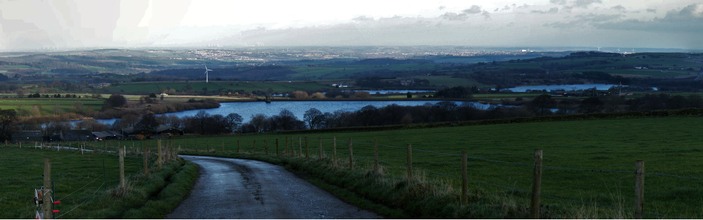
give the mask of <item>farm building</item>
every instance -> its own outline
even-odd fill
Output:
[[[60,139],[60,140],[65,141],[87,141],[96,140],[96,139],[92,132],[87,130],[68,130],[70,131],[65,131],[61,132]]]
[[[125,137],[120,133],[122,132],[114,131],[102,131],[98,132],[92,132],[93,135],[99,140],[117,140],[122,139]]]
[[[42,132],[39,130],[21,130],[23,131],[18,131],[13,133],[12,136],[12,141],[15,142],[40,141],[39,142],[43,141],[44,138]]]

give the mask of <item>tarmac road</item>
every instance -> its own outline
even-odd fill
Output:
[[[168,218],[208,219],[257,218],[295,218],[299,219],[328,218],[381,218],[375,214],[350,205],[290,173],[281,167],[263,162],[251,160],[197,156],[180,156],[185,159],[200,165],[200,176],[189,197],[180,204],[173,213],[166,216]]]

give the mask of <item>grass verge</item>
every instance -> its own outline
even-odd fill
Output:
[[[147,176],[142,173],[143,165],[141,156],[129,155],[125,160],[125,171],[128,176],[127,181],[128,185],[127,190],[119,190],[117,186],[119,181],[117,155],[102,153],[90,153],[82,154],[76,151],[39,149],[25,147],[21,148],[17,145],[2,145],[0,159],[3,165],[0,170],[4,175],[0,182],[4,186],[0,190],[0,210],[6,210],[0,213],[0,218],[33,218],[36,208],[32,201],[33,189],[42,186],[43,158],[50,158],[52,163],[52,177],[54,184],[54,198],[62,203],[53,207],[61,212],[56,214],[55,218],[92,218],[96,219],[115,218],[162,218],[172,211],[190,191],[198,176],[197,165],[181,160],[175,160],[164,165],[163,169],[153,172]],[[157,170],[153,165],[155,160],[150,160],[151,170]]]
[[[642,160],[646,161],[645,218],[700,218],[700,199],[703,192],[700,188],[701,162],[703,137],[697,133],[703,128],[703,116],[668,116],[662,115],[657,117],[632,117],[565,121],[535,121],[516,123],[478,124],[470,126],[460,126],[364,131],[329,131],[322,133],[297,133],[176,138],[171,140],[192,153],[209,154],[232,157],[250,157],[283,165],[314,182],[321,182],[331,185],[330,189],[345,190],[371,203],[382,204],[392,210],[401,210],[401,214],[386,214],[382,211],[373,210],[387,217],[417,217],[522,218],[527,217],[532,179],[533,150],[540,149],[544,150],[541,216],[547,218],[630,218],[634,212],[634,161]],[[462,151],[468,152],[469,204],[461,207],[458,197],[461,182],[460,161]],[[409,143],[413,146],[413,166],[419,183],[406,180],[406,147]],[[373,166],[374,144],[378,140],[379,162],[384,171],[380,174],[368,174]],[[353,138],[355,169],[349,171],[347,143]],[[333,166],[332,157],[336,154],[337,166]],[[423,189],[421,194],[414,194],[416,188]],[[323,159],[318,161],[318,152],[322,152]],[[335,137],[337,148],[333,150]]]

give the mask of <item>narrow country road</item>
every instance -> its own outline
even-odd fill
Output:
[[[180,204],[173,213],[166,216],[168,218],[207,219],[258,218],[295,218],[302,219],[325,218],[381,218],[370,212],[352,206],[290,173],[281,167],[263,162],[251,160],[196,156],[183,156],[181,157],[199,165],[201,174],[189,197]]]

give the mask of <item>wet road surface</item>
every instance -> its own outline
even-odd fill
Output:
[[[251,160],[196,156],[180,156],[185,159],[200,165],[200,176],[189,197],[180,204],[173,213],[166,216],[168,218],[195,218],[200,219],[207,218],[211,219],[232,218],[297,218],[301,219],[322,218],[381,218],[370,212],[357,208],[342,201],[328,193],[301,179],[281,167],[263,162]]]

